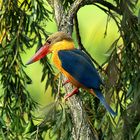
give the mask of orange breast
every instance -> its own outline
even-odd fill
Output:
[[[79,82],[66,71],[62,68],[62,65],[60,60],[58,56],[58,52],[54,52],[53,55],[53,61],[58,70],[65,75],[74,86],[79,87],[83,87]]]

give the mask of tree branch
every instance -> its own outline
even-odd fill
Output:
[[[98,136],[97,133],[93,130],[92,129],[88,121],[87,114],[85,113],[85,109],[83,107],[83,103],[82,103],[80,98],[78,97],[80,96],[71,96],[73,97],[69,98],[68,104],[70,108],[72,116],[73,123],[74,125],[72,133],[73,135],[74,140],[98,140]]]
[[[94,2],[95,1],[96,1],[96,3],[100,4],[108,8],[108,9],[113,11],[121,15],[122,15],[122,10],[121,12],[120,8],[116,7],[112,4],[109,2],[103,0],[90,0],[93,1],[93,2],[88,4],[93,4]]]
[[[59,27],[63,17],[64,13],[64,11],[62,3],[60,0],[49,0],[48,2],[54,11],[55,19],[58,26],[58,30],[60,30]]]
[[[102,72],[106,72],[98,63],[94,58],[93,60],[93,58],[88,52],[83,45],[81,39],[79,28],[78,22],[77,13],[74,18],[75,25],[76,35],[77,40],[79,48],[80,49],[84,51],[90,58],[94,63]]]
[[[121,9],[116,7],[112,4],[106,1],[102,0],[76,0],[71,7],[69,11],[69,16],[72,20],[75,15],[75,12],[76,14],[78,10],[82,7],[86,5],[91,5],[92,3],[92,5],[96,3],[101,4],[103,6],[104,6],[110,10],[111,10],[121,15],[122,15],[122,13]]]
[[[78,44],[79,49],[82,50],[82,48],[84,48],[83,44],[82,43],[79,29],[78,19],[77,14],[74,16],[74,22],[75,26],[76,36]]]
[[[69,15],[70,20],[72,20],[77,12],[81,6],[85,6],[83,4],[84,0],[78,0],[74,1],[74,2],[70,8],[69,11],[68,15]]]

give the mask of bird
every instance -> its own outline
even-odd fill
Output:
[[[105,107],[107,111],[109,111],[111,115],[115,116],[118,114],[112,110],[112,109],[106,101],[103,95],[101,90],[101,86],[103,83],[99,74],[91,60],[88,55],[81,50],[75,48],[74,42],[71,36],[63,31],[59,31],[54,33],[48,37],[46,42],[35,54],[26,64],[27,65],[28,65],[39,60],[49,54],[52,53],[52,58],[53,62],[56,67],[67,79],[64,83],[64,84],[71,83],[75,87],[72,92],[68,94],[65,96],[65,100],[66,100],[73,95],[77,93],[78,93],[79,88],[82,88],[87,90],[91,94],[96,96],[104,106]]]

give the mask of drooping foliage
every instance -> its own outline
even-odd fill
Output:
[[[104,78],[105,87],[103,87],[103,91],[106,96],[112,100],[110,101],[118,113],[118,114],[115,118],[111,117],[99,103],[98,99],[82,91],[79,95],[81,97],[83,104],[83,112],[86,112],[87,116],[86,121],[89,122],[91,130],[96,133],[98,138],[107,140],[116,139],[134,139],[138,140],[140,137],[140,108],[139,110],[140,102],[140,64],[139,66],[140,58],[140,11],[137,16],[135,12],[139,3],[137,0],[116,0],[112,1],[84,0],[65,0],[59,1],[64,12],[55,10],[55,0],[48,0],[48,2],[44,0],[0,0],[0,78],[2,89],[2,93],[0,93],[0,137],[3,139],[44,139],[46,132],[50,132],[49,135],[50,138],[66,140],[75,138],[72,136],[76,133],[75,130],[73,120],[69,106],[63,102],[63,95],[62,76],[59,76],[59,80],[54,80],[55,77],[53,69],[46,57],[40,61],[43,68],[41,81],[44,81],[46,76],[47,78],[45,89],[50,85],[52,86],[52,93],[55,99],[54,103],[48,105],[44,111],[45,116],[43,121],[36,125],[34,121],[38,118],[32,114],[39,105],[31,98],[30,94],[27,90],[27,85],[33,82],[24,70],[25,66],[21,57],[21,54],[25,52],[25,50],[34,46],[38,49],[48,36],[47,27],[47,21],[50,20],[50,15],[55,18],[55,13],[67,15],[72,8],[71,7],[77,8],[71,18],[72,23],[68,23],[72,26],[75,27],[79,48],[86,52],[95,64]],[[108,17],[113,19],[117,25],[120,36],[113,41],[108,52],[110,55],[104,64],[101,66],[91,57],[89,52],[86,51],[86,47],[82,45],[82,41],[80,37],[80,30],[78,26],[77,12],[81,7],[87,5],[94,5],[104,11]],[[59,29],[64,28],[59,25],[57,25]],[[53,10],[50,11],[49,4]],[[64,27],[66,21],[62,23]]]
[[[42,43],[43,38],[47,37],[47,33],[44,29],[44,25],[43,20],[49,20],[49,16],[50,12],[46,7],[46,3],[41,0],[26,0],[22,1],[12,0],[2,0],[0,3],[0,67],[2,89],[2,93],[0,93],[0,102],[1,106],[0,113],[0,132],[1,130],[0,137],[3,139],[22,139],[29,138],[30,140],[30,135],[25,135],[30,129],[34,127],[32,111],[37,107],[37,103],[31,98],[30,94],[27,90],[27,85],[32,83],[32,81],[28,75],[24,71],[25,66],[21,57],[21,54],[24,53],[26,48],[30,48],[34,46],[40,47]],[[51,71],[48,64],[48,71]]]

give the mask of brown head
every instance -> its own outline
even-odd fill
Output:
[[[52,45],[58,42],[65,40],[69,41],[73,41],[71,37],[67,34],[61,31],[59,32],[57,32],[49,36],[47,40],[48,43],[52,43],[50,44]]]
[[[74,44],[72,38],[67,34],[63,32],[57,32],[49,36],[46,42],[36,53],[26,64],[27,65],[37,61],[42,58],[48,54],[53,52],[55,51],[67,49],[68,51],[68,49],[72,49],[74,48]]]

